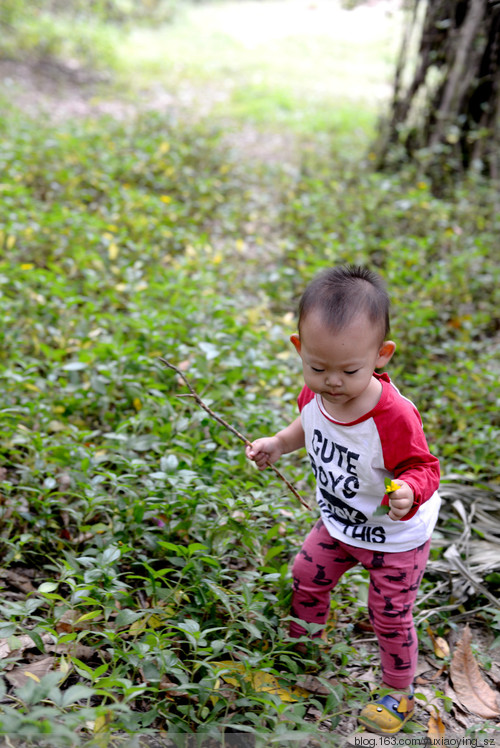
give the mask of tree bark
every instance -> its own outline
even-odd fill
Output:
[[[431,148],[435,147],[442,139],[444,129],[448,123],[457,117],[461,100],[475,71],[470,67],[466,69],[467,57],[471,51],[472,44],[477,35],[484,16],[486,4],[484,0],[471,0],[469,11],[456,48],[454,63],[447,80],[440,107],[437,112],[436,125],[430,141]]]
[[[423,0],[412,0],[410,11],[395,72],[393,96],[388,114],[380,128],[377,164],[378,168],[389,168],[409,159],[415,161],[438,182],[442,182],[440,171],[444,171],[453,178],[473,167],[493,176],[499,172],[500,131],[498,120],[500,113],[500,0],[427,0],[422,21],[416,23]],[[413,41],[415,34],[420,34],[416,59],[411,50],[415,48]]]

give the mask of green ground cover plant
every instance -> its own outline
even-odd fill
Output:
[[[240,656],[253,668],[275,674],[300,669],[287,647],[282,623],[288,599],[288,562],[311,519],[278,485],[247,466],[240,444],[182,396],[187,390],[156,361],[163,354],[180,364],[209,404],[252,437],[280,426],[294,411],[294,395],[300,380],[297,363],[285,343],[294,326],[294,307],[303,282],[327,262],[373,262],[387,277],[395,303],[394,336],[402,345],[391,374],[425,407],[429,440],[443,460],[444,469],[471,481],[491,481],[497,478],[493,353],[493,311],[497,286],[488,201],[469,206],[434,200],[423,183],[369,173],[368,165],[354,176],[338,154],[304,164],[294,183],[273,172],[282,201],[279,208],[280,236],[270,251],[264,244],[253,251],[246,196],[258,183],[260,170],[231,161],[216,130],[177,128],[162,117],[149,115],[125,126],[112,121],[69,123],[55,133],[51,127],[6,117],[2,125],[2,382],[2,528],[3,568],[34,571],[32,594],[21,601],[2,602],[3,634],[15,654],[17,637],[28,633],[41,652],[60,646],[59,669],[19,687],[4,714],[4,729],[24,735],[39,729],[41,719],[52,737],[74,731],[157,729],[219,731],[224,724],[255,730],[313,729],[304,719],[307,706],[255,695],[243,680],[240,693],[227,693],[214,662]],[[320,711],[334,728],[346,710],[345,686],[336,685]],[[330,645],[338,675],[354,652],[348,638]],[[310,493],[305,462],[289,460],[288,471]],[[349,685],[348,704],[362,697],[362,688]],[[82,645],[93,648],[89,662],[77,656]]]
[[[232,101],[224,116],[188,120],[147,111],[123,122],[107,117],[60,121],[27,118],[10,106],[0,119],[0,273],[2,418],[0,422],[0,501],[2,564],[0,710],[1,731],[35,743],[103,746],[171,733],[213,736],[239,731],[279,742],[303,736],[335,744],[337,732],[368,697],[369,685],[355,673],[369,667],[374,651],[358,634],[365,622],[366,579],[358,570],[347,576],[332,604],[332,629],[323,653],[332,677],[321,700],[314,692],[291,702],[257,685],[254,677],[264,672],[289,689],[317,664],[317,652],[304,661],[292,652],[286,637],[289,595],[289,563],[314,519],[271,475],[257,473],[244,457],[242,445],[190,400],[182,381],[158,362],[163,355],[181,368],[207,404],[251,438],[280,428],[294,413],[301,372],[287,337],[295,331],[295,305],[305,284],[325,263],[370,263],[386,277],[393,301],[393,336],[399,347],[389,373],[424,412],[428,441],[441,459],[445,483],[498,489],[498,215],[495,192],[474,176],[447,198],[436,198],[412,166],[396,175],[374,173],[364,133],[357,151],[344,151],[344,137],[297,135],[293,164],[251,160],[227,144],[227,122],[235,113]],[[426,629],[430,619],[439,636],[457,628],[455,592],[432,571],[422,589],[419,630],[425,651],[433,651]],[[500,640],[498,610],[478,591],[460,598],[458,616],[470,615]],[[280,465],[311,503],[312,485],[305,457],[286,457]],[[463,523],[448,508],[443,514],[433,553],[437,559],[447,539],[461,534]],[[499,575],[494,570],[481,581],[490,595],[498,595]],[[244,663],[244,671],[231,672],[227,662]]]

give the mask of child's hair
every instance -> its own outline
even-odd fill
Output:
[[[379,325],[382,332],[382,339],[386,338],[390,329],[389,309],[390,301],[383,281],[378,274],[364,267],[351,265],[326,269],[313,279],[304,292],[299,304],[298,327],[300,334],[300,324],[312,309],[320,311],[326,323],[334,332],[344,328],[361,312],[366,313],[370,321],[375,325]]]

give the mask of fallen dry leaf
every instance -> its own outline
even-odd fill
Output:
[[[180,698],[178,697],[187,698],[197,703],[199,700],[196,694],[185,690],[165,675],[163,675],[159,685],[163,695],[170,701],[176,701]],[[148,679],[146,678],[142,669],[140,669],[144,682],[149,683]]]
[[[6,569],[0,569],[0,578],[5,580],[9,584],[27,594],[34,592],[35,589],[30,579],[25,575],[14,570]]]
[[[425,685],[439,678],[443,674],[446,669],[446,665],[443,665],[431,675],[426,677],[420,676],[415,677],[415,683],[419,685]]]
[[[9,673],[6,673],[5,676],[9,683],[15,687],[23,686],[30,678],[38,681],[52,669],[56,659],[55,657],[45,657],[31,663],[18,666]]]
[[[67,609],[59,619],[55,626],[57,633],[71,633],[75,631],[92,631],[101,629],[98,622],[102,620],[103,616],[94,612],[90,612],[82,615],[81,611],[71,609]]]
[[[94,723],[89,722],[88,725],[93,730],[94,734],[98,735],[107,731],[109,723],[113,720],[113,716],[112,712],[107,712],[98,716]]]
[[[284,702],[294,702],[299,700],[300,698],[309,696],[310,692],[304,688],[297,686],[290,687],[281,685],[273,675],[264,671],[248,672],[243,662],[225,661],[211,662],[211,664],[230,672],[223,672],[219,675],[223,680],[231,685],[239,686],[240,680],[248,681],[255,690],[273,694],[277,696]]]
[[[34,648],[37,646],[29,635],[22,635],[20,636],[16,636],[0,639],[0,659],[3,659],[13,654],[21,654],[24,650]],[[53,641],[53,637],[49,634],[43,634],[41,638],[45,646]]]
[[[466,718],[467,712],[466,707],[462,705],[457,694],[453,689],[449,680],[444,682],[443,689],[444,695],[453,705],[451,708],[451,712],[460,726],[465,728],[469,725]]]
[[[96,653],[96,648],[74,642],[67,642],[69,643],[59,644],[53,647],[47,647],[47,651],[54,651],[58,654],[65,654],[71,657],[75,657],[83,661],[90,660]],[[105,658],[109,654],[105,651],[100,651],[99,654],[100,658]]]
[[[74,544],[77,545],[87,542],[93,538],[95,533],[91,531],[81,533],[77,536],[71,539]]]
[[[438,710],[436,709],[431,715],[429,719],[427,736],[430,738],[432,744],[442,745],[442,739],[445,735],[446,729]]]
[[[499,688],[500,690],[500,666],[493,662],[491,668],[488,673],[490,678]]]
[[[331,686],[335,685],[335,682],[328,679],[321,679],[311,674],[307,674],[300,678],[296,682],[296,686],[312,694],[320,696],[328,696],[331,692]],[[324,681],[329,683],[330,687],[328,687]]]
[[[454,688],[462,705],[474,714],[485,719],[494,718],[500,715],[496,694],[483,678],[471,649],[471,633],[468,623],[454,652],[450,667],[450,673]]]
[[[428,626],[426,630],[432,642],[435,656],[441,659],[448,657],[450,653],[450,649],[447,641],[443,638],[435,635],[430,626]]]

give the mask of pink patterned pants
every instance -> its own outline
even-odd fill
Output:
[[[429,555],[430,540],[418,548],[396,553],[357,548],[332,538],[328,533],[323,523],[320,519],[307,537],[294,562],[292,570],[293,577],[292,616],[309,623],[325,624],[328,618],[330,605],[330,593],[346,570],[360,564],[369,571],[370,579],[368,601],[368,611],[379,645],[383,681],[389,686],[400,689],[408,687],[413,681],[418,655],[418,642],[412,612],[418,590]],[[297,638],[306,634],[306,630],[293,621],[290,626],[290,635]]]

